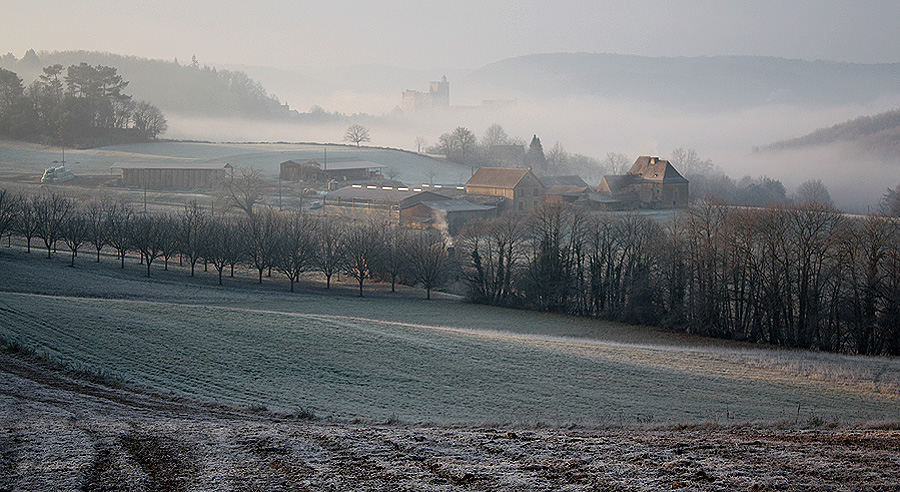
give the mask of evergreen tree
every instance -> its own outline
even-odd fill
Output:
[[[534,135],[524,159],[527,166],[532,168],[536,171],[546,170],[547,166],[547,161],[543,151],[542,145],[540,139],[535,135]]]

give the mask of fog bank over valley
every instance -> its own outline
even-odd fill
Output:
[[[590,184],[597,185],[605,171],[589,161],[601,162],[612,152],[634,159],[642,154],[671,158],[675,149],[693,149],[701,161],[708,160],[734,180],[765,176],[782,181],[789,197],[801,182],[820,179],[828,188],[835,205],[851,212],[866,212],[876,205],[887,187],[900,182],[900,154],[895,143],[900,132],[900,114],[884,113],[900,107],[900,64],[843,63],[753,56],[650,57],[601,53],[555,53],[519,56],[476,67],[399,68],[385,64],[327,65],[292,68],[231,64],[216,67],[194,57],[188,61],[148,59],[105,52],[71,51],[59,52],[30,51],[20,59],[11,54],[0,57],[0,66],[18,75],[26,88],[41,80],[44,68],[56,65],[64,68],[81,65],[113,67],[127,84],[123,89],[136,101],[145,100],[161,108],[169,125],[161,138],[218,142],[284,142],[343,143],[347,127],[360,124],[370,132],[364,145],[437,152],[441,136],[463,126],[481,140],[488,128],[498,124],[513,143],[526,145],[537,135],[546,153],[554,148],[579,157],[579,167],[562,171],[581,174]],[[839,138],[822,138],[816,130],[844,123],[854,124],[825,134]],[[849,121],[877,114],[875,121]],[[476,158],[467,167],[485,164]],[[430,103],[438,86],[439,98]]]
[[[366,88],[365,77],[384,66],[331,71],[354,83],[340,83],[325,76],[314,85],[303,85],[309,92],[291,92],[287,83],[270,73],[268,85],[281,88],[278,98],[299,111],[322,111],[342,115],[333,121],[311,124],[169,115],[170,128],[167,138],[221,141],[275,141],[340,143],[347,126],[358,122],[371,130],[371,145],[416,150],[417,140],[424,138],[427,147],[437,144],[440,135],[462,125],[481,137],[490,124],[500,124],[509,136],[528,143],[534,134],[540,138],[546,152],[558,142],[567,152],[586,155],[601,160],[610,152],[620,152],[633,159],[640,155],[654,154],[667,159],[675,148],[692,148],[735,180],[765,175],[782,181],[789,195],[805,180],[820,179],[829,189],[836,206],[851,212],[873,211],[885,189],[900,177],[900,163],[895,159],[866,155],[849,145],[833,145],[789,151],[753,151],[771,143],[808,134],[818,128],[900,107],[900,94],[882,93],[852,101],[826,101],[822,103],[767,103],[714,108],[697,106],[691,100],[673,98],[666,103],[639,101],[625,97],[613,98],[593,94],[535,95],[517,91],[506,92],[463,76],[460,81],[450,78],[450,107],[405,114],[400,109],[403,89],[427,92],[429,81],[441,79],[442,71],[409,71],[385,75]],[[491,109],[483,107],[484,100],[507,101],[506,106]],[[248,75],[257,76],[251,66]]]

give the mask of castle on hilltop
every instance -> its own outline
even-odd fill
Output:
[[[446,76],[443,76],[441,81],[431,81],[428,93],[424,92],[412,90],[406,90],[402,96],[402,111],[406,114],[413,114],[417,112],[427,111],[439,108],[445,109],[449,107],[449,83]]]

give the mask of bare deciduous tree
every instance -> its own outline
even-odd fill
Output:
[[[362,227],[354,227],[344,235],[341,248],[343,256],[343,264],[345,273],[357,280],[359,287],[359,296],[363,297],[363,284],[368,279],[373,278],[383,247],[383,240],[380,236],[377,228],[370,224]]]
[[[134,246],[141,254],[147,268],[147,278],[151,275],[151,263],[162,254],[163,246],[163,229],[164,225],[159,218],[151,215],[140,215],[135,218],[132,230],[133,236],[132,242]]]
[[[344,141],[355,143],[359,149],[361,142],[369,142],[371,138],[369,131],[366,127],[358,124],[354,124],[347,128],[344,137]]]
[[[102,248],[108,244],[109,234],[108,206],[100,200],[94,200],[89,203],[87,207],[87,216],[90,241],[96,249],[96,262],[99,263]]]
[[[417,151],[418,153],[422,153],[426,147],[427,145],[427,141],[425,137],[419,136],[417,136],[415,140]]]
[[[380,256],[377,270],[382,280],[390,279],[391,285],[391,292],[396,292],[395,287],[397,282],[401,277],[408,266],[408,260],[409,236],[406,230],[394,224],[383,224],[380,228],[384,243],[383,252]]]
[[[237,175],[233,172],[231,176],[225,178],[222,184],[226,196],[226,200],[229,205],[237,208],[246,213],[248,217],[254,217],[254,208],[260,201],[264,194],[265,185],[262,174],[258,169],[247,167],[242,167],[235,170]]]
[[[20,203],[19,214],[14,225],[14,230],[26,240],[26,252],[30,253],[32,239],[37,237],[40,225],[38,219],[35,207],[36,196],[29,196],[22,199]]]
[[[247,217],[241,222],[243,231],[242,235],[246,242],[246,251],[248,264],[258,272],[258,283],[262,283],[263,272],[268,268],[272,267],[275,256],[277,225],[278,221],[276,213],[269,208],[251,218]]]
[[[606,173],[613,175],[625,175],[629,169],[631,162],[627,155],[616,152],[608,152],[605,158],[601,163],[601,165],[604,169]]]
[[[829,191],[820,179],[810,179],[800,184],[797,189],[796,194],[796,202],[801,205],[812,204],[822,204],[830,207],[833,206]]]
[[[473,301],[496,305],[504,305],[514,294],[514,283],[523,255],[524,229],[520,215],[511,213],[485,222],[475,222],[468,225],[458,239],[456,244],[458,257],[463,265],[462,273],[472,289]]]
[[[237,223],[227,216],[215,216],[206,222],[203,232],[205,238],[203,251],[203,256],[207,262],[213,265],[218,275],[218,284],[223,285],[223,272],[226,266],[235,264],[239,261],[242,242],[238,233]]]
[[[343,269],[343,257],[341,249],[346,231],[345,228],[334,221],[326,219],[319,224],[318,231],[318,253],[316,261],[318,270],[326,277],[326,289],[329,289],[332,276]]]
[[[62,238],[71,252],[71,257],[70,266],[74,268],[78,250],[89,239],[90,229],[89,220],[87,216],[82,210],[74,209],[64,218],[62,225]]]
[[[156,216],[160,222],[160,256],[163,260],[164,264],[164,270],[168,271],[168,263],[171,258],[180,252],[180,243],[178,233],[179,219],[167,213]]]
[[[19,215],[21,207],[21,195],[12,192],[4,188],[0,189],[0,239],[4,234],[11,235],[15,228],[16,218]]]
[[[63,230],[63,225],[66,218],[73,208],[73,204],[72,200],[59,193],[53,192],[37,195],[32,203],[32,206],[37,224],[37,236],[42,239],[47,250],[47,259],[52,257],[51,251],[55,246],[57,240],[61,237]]]
[[[276,268],[290,280],[290,291],[294,292],[294,285],[302,274],[313,267],[316,256],[316,243],[315,239],[316,225],[312,218],[304,214],[292,214],[279,217],[277,241],[278,249],[275,264]]]
[[[426,299],[431,299],[431,291],[446,281],[450,270],[451,262],[447,249],[447,239],[438,232],[424,232],[413,235],[409,240],[406,247],[406,260],[408,269],[413,280],[422,285],[426,290]]]
[[[481,145],[489,150],[491,146],[498,145],[509,145],[509,137],[508,135],[501,125],[494,123],[489,126],[485,131],[481,139]]]
[[[191,276],[194,277],[196,264],[202,256],[204,244],[204,235],[206,223],[209,221],[209,216],[197,202],[193,201],[187,205],[179,216],[179,222],[177,232],[179,247],[182,256],[187,256],[191,269]]]
[[[115,204],[110,207],[107,213],[108,223],[109,221],[108,238],[109,244],[115,249],[120,261],[120,267],[124,269],[124,261],[128,251],[132,248],[134,235],[133,231],[134,223],[134,212],[130,207],[119,204]]]

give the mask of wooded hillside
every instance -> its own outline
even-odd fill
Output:
[[[195,58],[187,62],[157,60],[107,53],[85,51],[37,52],[31,50],[20,59],[11,54],[0,57],[0,67],[16,72],[23,80],[26,86],[40,77],[43,67],[56,64],[67,66],[84,62],[88,64],[115,67],[123,78],[130,81],[129,90],[135,98],[150,101],[166,112],[187,115],[198,115],[220,117],[240,117],[270,119],[288,117],[290,109],[275,97],[268,94],[264,88],[241,71],[224,70],[200,64]]]
[[[869,153],[884,157],[900,157],[900,108],[885,112],[870,116],[863,116],[832,126],[818,129],[806,135],[792,139],[784,140],[769,145],[759,150],[785,150],[827,145],[842,142],[850,143]]]

